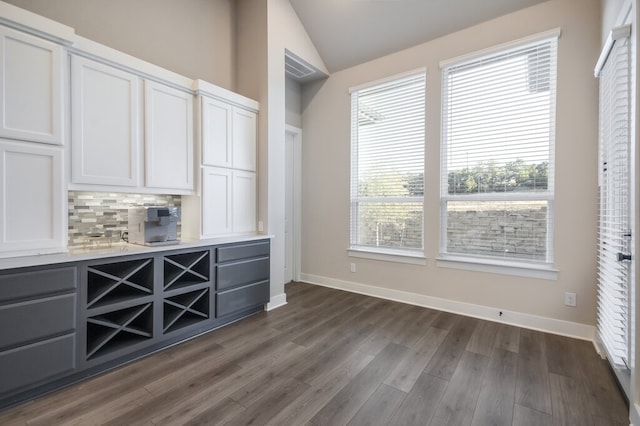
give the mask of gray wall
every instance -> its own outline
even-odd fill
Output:
[[[595,325],[597,266],[597,179],[598,91],[592,69],[600,52],[600,0],[551,0],[540,4],[384,57],[332,74],[326,81],[306,84],[303,90],[303,113],[304,147],[303,153],[302,272],[315,280],[331,283],[359,283],[386,291],[396,291],[589,325]],[[440,233],[439,179],[441,78],[439,65],[441,61],[495,46],[555,28],[560,28],[556,119],[555,264],[559,272],[557,281],[447,268],[438,265]],[[349,88],[423,67],[427,68],[425,175],[425,209],[424,216],[426,265],[412,265],[349,257],[350,141],[350,115]],[[564,306],[564,292],[576,292],[578,302],[576,308]],[[357,263],[357,273],[350,273],[351,262]]]
[[[77,34],[193,79],[199,78],[231,90],[235,90],[235,0],[21,0],[5,0],[9,3],[75,28]]]

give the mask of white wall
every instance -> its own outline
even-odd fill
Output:
[[[271,243],[271,308],[286,302],[284,287],[285,244],[284,240],[285,194],[285,160],[286,84],[284,63],[285,48],[323,72],[328,73],[325,66],[288,0],[237,0],[237,26],[238,32],[237,49],[238,75],[237,88],[240,93],[258,100],[261,106],[259,118],[258,185],[258,220],[264,224],[266,232],[273,236]]]
[[[600,2],[596,0],[552,0],[331,75],[326,81],[305,85],[303,89],[303,126],[305,133],[303,156],[303,190],[302,271],[305,277],[339,286],[354,282],[371,286],[380,294],[388,290],[412,293],[417,300],[424,296],[493,308],[519,313],[594,326],[596,313],[597,197],[597,83],[593,75],[593,68],[599,53],[600,33]],[[557,281],[475,272],[438,267],[435,260],[439,253],[439,223],[440,61],[548,30],[557,27],[563,29],[559,41],[556,144],[555,264],[559,272]],[[425,178],[425,253],[429,262],[424,266],[351,258],[346,255],[349,242],[350,107],[348,91],[350,87],[427,66]],[[577,293],[577,308],[565,307],[563,301],[564,291]],[[357,273],[350,273],[350,262],[357,263]]]
[[[285,90],[285,120],[286,124],[299,128],[303,127],[302,126],[301,102],[302,94],[301,84],[296,81],[286,77]]]
[[[75,28],[77,34],[147,61],[193,79],[199,78],[228,89],[234,90],[235,64],[235,15],[234,0],[25,0],[5,0],[7,2]]]
[[[601,4],[602,24],[601,40],[603,43],[606,39],[610,30],[613,28],[620,13],[627,0],[602,0]]]

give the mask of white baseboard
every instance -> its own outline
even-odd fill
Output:
[[[266,305],[265,310],[268,311],[274,310],[287,304],[286,293],[282,293],[280,294],[275,296],[271,296],[269,303]]]
[[[413,293],[324,277],[303,273],[301,273],[301,281],[309,283],[399,302],[420,306],[453,313],[526,328],[590,341],[594,341],[595,331],[594,326],[528,314],[461,302]],[[498,315],[502,311],[502,316]]]

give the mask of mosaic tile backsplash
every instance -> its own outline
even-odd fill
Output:
[[[89,233],[103,233],[110,230],[117,234],[127,231],[128,219],[128,208],[138,206],[154,206],[181,207],[181,196],[177,195],[136,194],[120,193],[108,193],[69,191],[68,196],[68,247],[75,247],[86,245]],[[178,239],[181,234],[181,225],[180,220],[177,225]]]

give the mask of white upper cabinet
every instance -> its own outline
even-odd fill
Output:
[[[233,168],[251,171],[256,171],[256,137],[257,133],[256,124],[256,113],[235,107],[233,109]]]
[[[202,160],[202,165],[233,168],[251,171],[256,171],[256,113],[232,105],[226,102],[203,96],[201,102]]]
[[[62,96],[63,78],[62,66],[63,49],[60,45],[8,28],[0,27],[0,136],[15,139],[59,145],[63,144],[63,100]]]
[[[232,132],[233,108],[230,104],[214,99],[206,97],[201,97],[202,155],[202,163],[207,166],[232,167]]]
[[[232,184],[233,190],[232,199],[233,223],[232,227],[234,233],[256,232],[256,174],[252,172],[233,170],[233,180]]]
[[[193,190],[193,165],[194,161],[193,150],[193,95],[167,86],[152,82],[145,81],[145,110],[146,186],[155,188],[185,190]]]
[[[196,80],[194,87],[200,99],[199,108],[199,116],[201,156],[201,165],[206,166],[222,167],[248,171],[256,171],[257,133],[257,120],[258,102],[201,80]]]
[[[62,250],[65,245],[66,231],[65,227],[66,191],[63,185],[62,158],[62,148],[45,146],[46,145],[9,141],[0,139],[0,218],[0,257],[12,255],[54,252]]]
[[[81,57],[72,56],[72,100],[72,183],[133,187],[139,186],[139,117],[140,105],[139,76]]]

